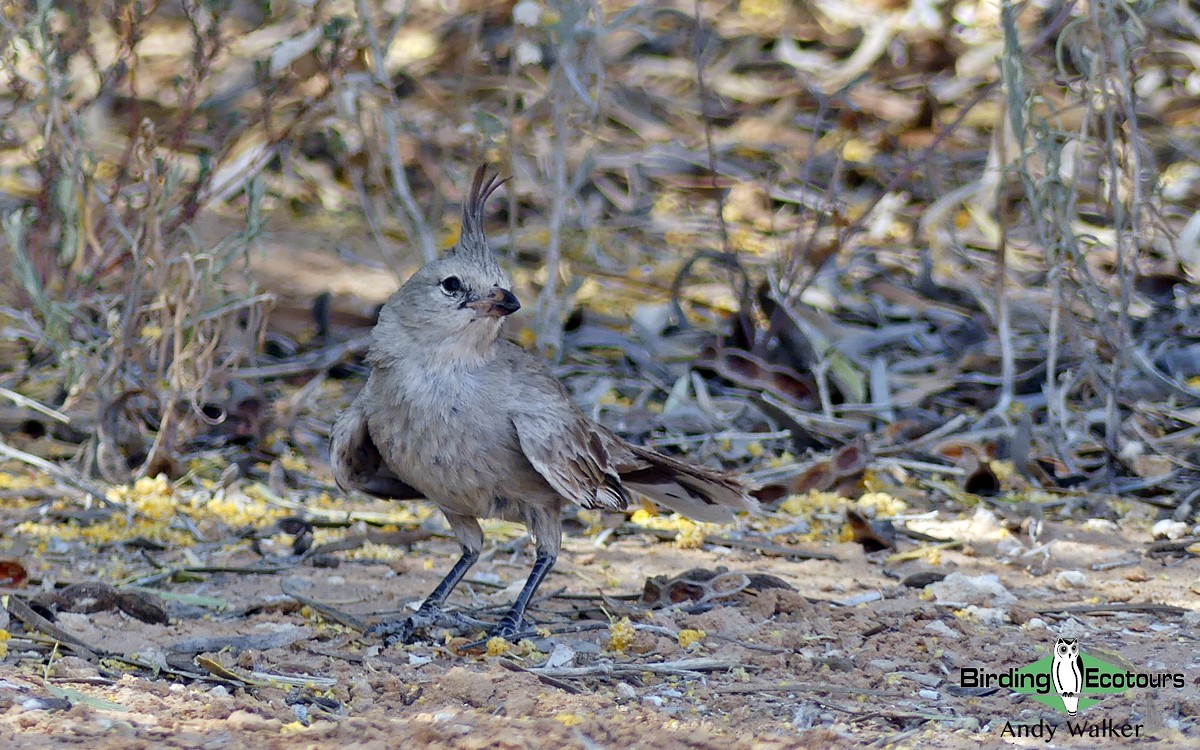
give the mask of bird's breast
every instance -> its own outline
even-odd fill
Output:
[[[473,377],[434,376],[427,373],[407,373],[401,378],[387,377],[389,388],[378,394],[376,411],[368,416],[370,431],[386,463],[399,477],[448,510],[478,517],[508,515],[512,502],[497,503],[496,497],[509,497],[527,483],[521,468],[527,465],[504,403],[488,396],[486,384]]]

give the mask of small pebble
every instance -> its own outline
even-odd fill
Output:
[[[1179,539],[1186,535],[1188,531],[1187,525],[1182,522],[1169,519],[1164,519],[1155,523],[1151,529],[1154,539],[1165,539],[1174,540]]]
[[[939,620],[935,620],[925,625],[924,629],[934,635],[951,639],[957,640],[962,638],[962,634],[950,627],[945,623]]]
[[[1148,575],[1145,569],[1139,566],[1130,569],[1124,573],[1125,580],[1132,582],[1144,582],[1148,580]]]
[[[261,729],[268,725],[272,720],[258,714],[242,709],[233,712],[226,720],[226,725],[231,728],[237,730],[250,730]]]
[[[1083,572],[1075,570],[1066,570],[1061,572],[1056,576],[1055,583],[1055,589],[1064,590],[1086,586],[1087,578]]]

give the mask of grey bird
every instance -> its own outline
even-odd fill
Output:
[[[526,607],[560,552],[562,511],[570,503],[589,509],[625,510],[633,493],[699,521],[730,522],[735,512],[758,507],[738,476],[698,466],[629,443],[583,414],[541,360],[501,337],[503,320],[520,308],[508,275],[498,266],[482,230],[484,201],[503,183],[479,167],[463,209],[461,238],[446,255],[420,268],[381,308],[367,357],[371,371],[365,386],[336,422],[331,435],[331,465],[340,488],[396,500],[427,498],[439,506],[462,548],[461,557],[413,616],[372,628],[390,643],[408,640],[443,617],[441,605],[479,557],[484,540],[479,518],[495,518],[524,523],[536,545],[536,559],[527,581],[510,610],[489,632],[506,638],[523,631]]]

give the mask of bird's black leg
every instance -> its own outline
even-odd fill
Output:
[[[479,558],[481,552],[483,537],[482,531],[476,519],[446,512],[446,517],[461,545],[463,554],[412,616],[380,623],[368,629],[366,634],[384,636],[385,645],[413,642],[419,632],[426,631],[435,626],[468,630],[473,626],[464,618],[444,613],[440,607]]]
[[[524,612],[539,586],[555,564],[561,545],[561,523],[558,508],[531,508],[526,511],[526,524],[534,538],[537,552],[533,568],[523,588],[509,611],[488,633],[492,636],[509,637],[524,630]]]
[[[536,590],[556,562],[557,556],[538,550],[532,571],[525,585],[507,614],[491,630],[489,634],[493,636],[509,637],[523,630],[523,615]]]
[[[462,548],[462,555],[442,580],[421,604],[419,611],[426,611],[439,609],[453,590],[461,581],[469,570],[478,560],[480,556],[480,550],[468,548],[465,544]]]

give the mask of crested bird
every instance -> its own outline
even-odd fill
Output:
[[[418,269],[381,307],[366,359],[371,368],[367,383],[333,425],[330,453],[333,476],[341,489],[394,500],[427,499],[439,506],[461,547],[461,557],[412,616],[372,628],[391,642],[412,640],[416,633],[445,617],[441,607],[481,554],[484,538],[478,518],[498,518],[525,524],[535,544],[536,556],[531,573],[512,606],[489,633],[506,637],[522,632],[527,604],[560,555],[562,510],[570,503],[588,509],[624,510],[635,494],[696,520],[729,523],[737,512],[758,507],[743,480],[734,474],[702,467],[629,443],[582,413],[543,361],[502,337],[504,319],[521,308],[508,275],[498,265],[483,231],[483,205],[502,183],[480,166],[463,207],[460,238],[448,253]]]

